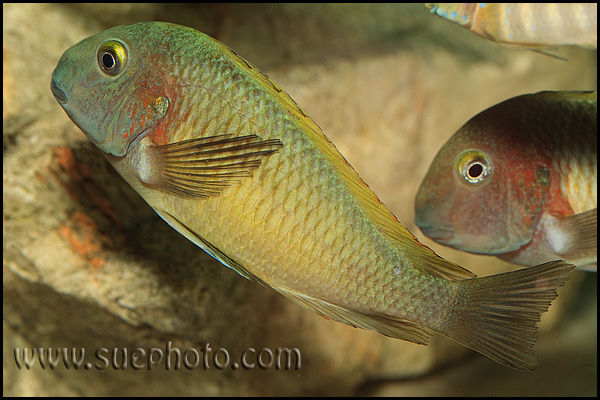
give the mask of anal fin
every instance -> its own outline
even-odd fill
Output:
[[[331,303],[327,301],[302,294],[275,287],[273,288],[291,300],[302,305],[306,308],[315,312],[326,318],[356,327],[377,332],[384,335],[418,344],[427,345],[432,334],[424,327],[416,323],[409,321],[378,313],[372,314],[350,309]]]

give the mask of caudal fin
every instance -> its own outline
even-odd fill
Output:
[[[553,261],[533,267],[491,276],[458,281],[460,297],[452,313],[454,317],[448,323],[446,332],[441,332],[446,336],[504,365],[521,370],[533,370],[537,368],[537,360],[533,349],[537,334],[537,324],[542,313],[546,311],[557,295],[556,290],[568,280],[574,266],[560,261]]]

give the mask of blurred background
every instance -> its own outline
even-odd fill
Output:
[[[339,395],[458,396],[503,395],[558,396],[597,395],[597,274],[576,271],[542,319],[536,351],[541,365],[535,372],[518,372],[502,366],[443,337],[435,336],[428,347],[399,341],[323,319],[266,288],[246,280],[218,263],[166,225],[112,169],[106,160],[68,118],[50,94],[50,76],[63,52],[78,41],[113,26],[151,20],[167,21],[190,26],[225,43],[280,85],[317,123],[380,199],[416,237],[442,256],[482,276],[520,268],[492,257],[476,256],[441,247],[424,237],[414,223],[414,197],[437,151],[456,130],[477,113],[512,96],[544,90],[595,90],[597,86],[597,52],[573,47],[560,49],[568,62],[531,52],[506,49],[430,14],[423,4],[145,4],[3,4],[3,395]],[[85,348],[89,356],[98,348],[164,348],[167,340],[180,349],[226,348],[234,360],[245,348],[299,348],[302,369],[289,371],[216,368],[177,371],[153,370],[72,370],[60,364],[53,370],[36,365],[30,370],[16,368],[15,348]]]

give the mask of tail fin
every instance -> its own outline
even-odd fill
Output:
[[[553,261],[533,267],[486,277],[458,281],[460,297],[453,312],[454,317],[447,326],[447,331],[442,334],[504,365],[521,370],[533,370],[538,367],[533,347],[537,336],[537,324],[542,313],[546,311],[557,295],[556,290],[568,280],[574,266],[560,261]]]

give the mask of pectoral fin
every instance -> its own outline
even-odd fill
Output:
[[[573,232],[575,237],[574,248],[582,249],[597,248],[597,208],[595,208],[590,210],[564,218],[564,224],[570,227]]]
[[[141,149],[136,162],[140,179],[147,184],[154,186],[177,195],[189,197],[206,197],[219,195],[223,189],[246,178],[251,177],[254,170],[259,167],[264,159],[279,150],[284,145],[277,139],[262,140],[258,135],[251,135],[236,137],[229,135],[219,135],[188,140],[162,145],[154,145],[149,140],[145,140],[140,143]]]
[[[586,270],[596,271],[597,257],[597,208],[595,208],[584,212],[559,219],[557,232],[561,233],[554,235],[561,240],[555,240],[552,244],[557,253],[564,254],[564,258],[571,262],[576,264]]]

